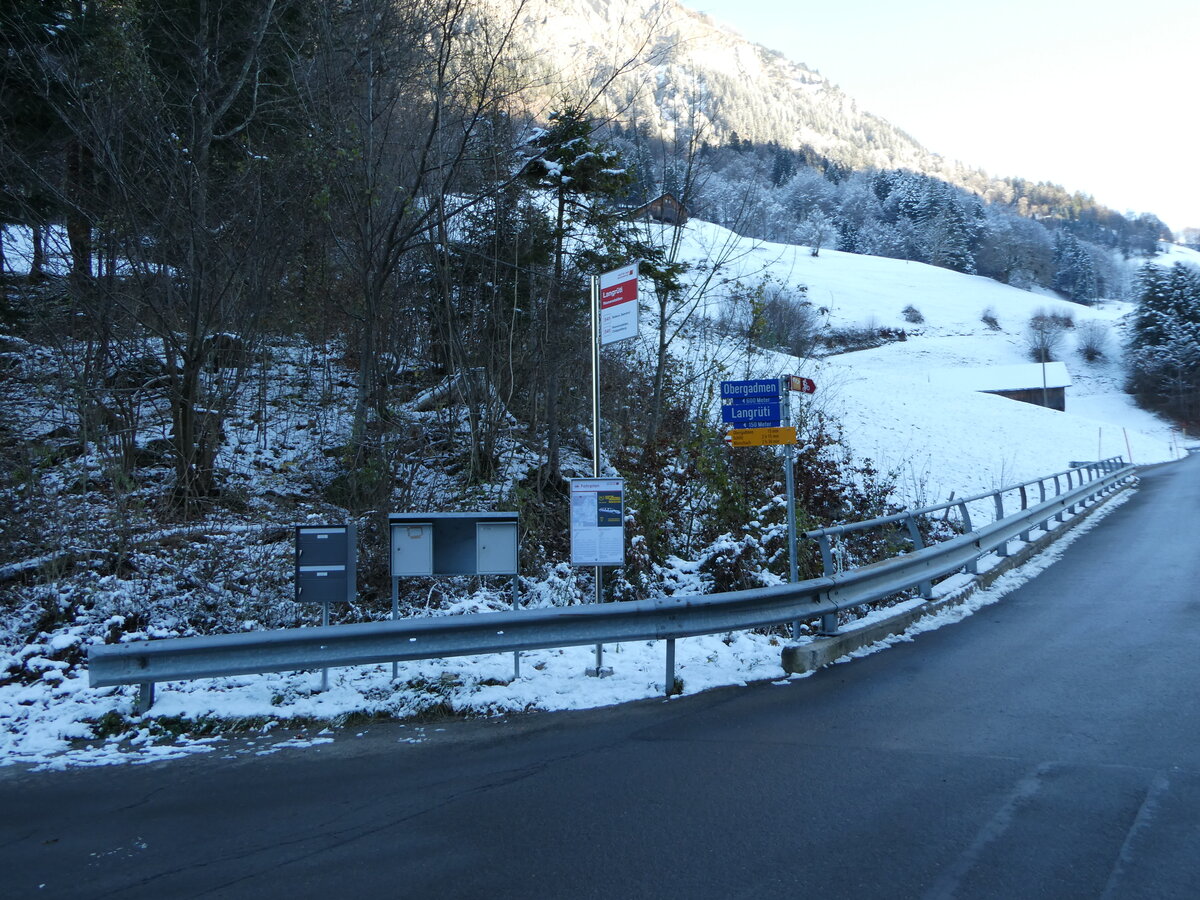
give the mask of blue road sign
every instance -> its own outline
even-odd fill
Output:
[[[736,402],[731,404],[722,406],[722,418],[724,423],[742,427],[778,427],[781,423],[782,414],[780,402]]]
[[[741,400],[777,400],[781,395],[779,379],[751,379],[753,380],[727,381],[721,381],[721,399],[726,400],[730,399]]]

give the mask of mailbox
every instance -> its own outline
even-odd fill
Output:
[[[516,521],[495,523],[487,522],[476,523],[476,533],[477,573],[481,575],[517,575],[518,551],[518,526]]]
[[[391,571],[393,577],[408,576],[430,576],[434,574],[433,555],[433,525],[429,522],[406,522],[391,525]]]
[[[351,599],[350,581],[344,568],[322,568],[301,566],[297,575],[297,601],[309,603],[324,603],[344,602]]]
[[[302,566],[316,567],[345,566],[350,554],[351,529],[345,526],[298,526],[296,532],[297,563]]]
[[[516,512],[485,512],[477,513],[390,513],[392,577],[446,575],[516,575],[518,571],[518,517]]]
[[[352,602],[356,593],[356,525],[352,523],[344,526],[296,526],[295,590],[297,602],[328,604],[336,602]]]

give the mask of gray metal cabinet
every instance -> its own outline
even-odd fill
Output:
[[[516,512],[485,512],[477,513],[390,513],[392,577],[464,575],[516,575],[518,570],[518,517]]]
[[[352,523],[344,526],[296,526],[295,590],[297,602],[328,604],[353,601],[356,593],[356,525]]]
[[[476,572],[481,575],[517,575],[518,551],[518,522],[512,522],[481,522],[476,524],[476,555],[477,559]]]
[[[429,522],[405,522],[401,524],[392,523],[391,528],[391,571],[393,577],[412,576],[430,576],[434,574],[433,550],[434,542],[434,525]]]

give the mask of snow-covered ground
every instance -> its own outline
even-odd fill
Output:
[[[291,748],[321,745],[333,740],[334,729],[348,725],[361,734],[374,716],[414,719],[402,728],[400,743],[421,743],[425,732],[437,730],[437,715],[449,709],[468,715],[501,715],[536,710],[571,710],[663,697],[665,674],[663,643],[649,641],[606,646],[604,661],[614,672],[605,679],[584,676],[585,669],[595,663],[590,646],[522,653],[521,678],[513,679],[513,658],[498,655],[400,663],[395,681],[386,665],[331,670],[328,690],[321,691],[319,673],[275,673],[159,685],[154,707],[147,716],[132,716],[132,688],[89,689],[82,671],[56,683],[0,687],[0,765],[23,763],[42,769],[146,763],[201,753],[265,755]],[[786,675],[781,668],[781,639],[757,633],[735,632],[677,640],[675,673],[687,695],[722,686],[804,678],[812,674]],[[877,652],[920,633],[956,623],[981,608],[997,602],[1060,558],[1065,549],[1128,499],[1128,494],[1115,499],[1032,561],[1005,574],[990,587],[917,623],[907,634],[885,639],[842,658],[839,663]],[[116,713],[132,728],[119,734],[97,735],[97,724]],[[241,726],[232,736],[204,735],[208,725]],[[966,576],[956,576],[957,581],[937,587],[938,597],[959,586]],[[899,607],[868,615],[864,622],[898,611]],[[172,729],[187,722],[189,731],[181,736]]]
[[[902,499],[915,506],[982,491],[1067,467],[1071,461],[1124,455],[1141,464],[1171,460],[1183,453],[1168,424],[1135,407],[1121,388],[1122,319],[1131,305],[1111,300],[1090,308],[919,263],[823,251],[813,258],[806,248],[746,241],[712,225],[694,221],[689,227],[684,257],[718,267],[717,283],[762,279],[806,287],[808,298],[834,328],[882,327],[906,330],[907,339],[868,350],[806,361],[774,353],[756,354],[746,375],[805,374],[818,381],[818,393],[807,400],[840,418],[849,446],[896,476]],[[582,708],[662,695],[664,677],[662,645],[640,643],[607,648],[614,676],[600,680],[582,676],[593,660],[590,647],[525,653],[520,678],[512,682],[512,657],[494,656],[402,664],[396,684],[385,666],[334,670],[329,691],[318,692],[319,673],[287,673],[160,685],[151,716],[132,717],[133,688],[89,689],[84,669],[47,664],[42,681],[0,686],[0,763],[28,762],[53,767],[155,759],[192,752],[221,752],[223,740],[194,737],[208,723],[239,721],[268,735],[257,752],[330,740],[328,726],[352,715],[413,716],[452,709],[458,713],[495,714],[525,710]],[[974,391],[956,383],[946,372],[1029,362],[1024,330],[1029,318],[1039,312],[1073,318],[1062,356],[1072,379],[1063,413]],[[687,694],[720,685],[781,678],[779,637],[732,633],[679,641],[677,673]],[[1091,319],[1112,329],[1107,354],[1091,364],[1076,352],[1074,334]],[[257,439],[247,430],[239,477],[283,472],[292,456],[250,456]],[[1200,254],[1173,247],[1159,262],[1200,261]],[[712,292],[703,314],[718,318],[724,289]],[[653,340],[649,309],[644,309],[642,343]],[[192,737],[176,740],[172,730],[185,719]],[[134,725],[105,737],[102,723]],[[680,344],[679,352],[701,352],[701,341]],[[993,602],[1004,589],[997,587],[974,602]],[[9,265],[20,264],[15,240],[9,244]],[[66,627],[52,640],[80,640]],[[291,728],[285,740],[272,730],[281,723]],[[924,321],[913,323],[907,307],[918,310]],[[983,321],[985,311],[999,324],[996,330]],[[299,459],[303,446],[288,451]]]
[[[759,243],[735,238],[723,229],[697,221],[689,230],[688,257],[723,260],[725,278],[753,279],[769,276],[777,283],[805,285],[810,302],[827,310],[831,328],[854,328],[869,325],[906,331],[907,340],[806,362],[779,355],[760,361],[755,373],[763,377],[789,373],[810,375],[820,387],[810,402],[821,405],[842,421],[848,442],[858,455],[870,457],[882,471],[898,471],[905,501],[914,504],[944,500],[951,490],[962,496],[1067,468],[1071,462],[1121,455],[1140,465],[1176,459],[1184,452],[1169,423],[1135,406],[1123,389],[1123,319],[1133,308],[1131,303],[1109,300],[1090,307],[920,263],[822,250],[816,258],[805,247]],[[1066,392],[1066,412],[1053,411],[960,386],[945,373],[1031,362],[1025,327],[1037,313],[1073,319],[1075,326],[1064,331],[1062,358],[1073,382]],[[1093,320],[1109,330],[1107,353],[1095,362],[1086,362],[1077,349],[1079,326]],[[1200,253],[1177,247],[1158,261],[1200,263]],[[908,306],[919,312],[924,321],[914,324],[904,317]],[[981,319],[986,311],[1000,327],[996,330]]]

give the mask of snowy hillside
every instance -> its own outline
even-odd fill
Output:
[[[1157,258],[1158,263],[1165,266],[1178,262],[1200,268],[1200,252],[1190,247],[1175,244],[1161,243],[1159,246],[1160,254]]]
[[[813,400],[842,420],[849,443],[858,454],[871,457],[883,471],[896,470],[909,503],[937,502],[953,491],[961,496],[1067,467],[1071,461],[1123,455],[1140,464],[1168,461],[1182,453],[1168,423],[1136,407],[1122,388],[1123,319],[1133,305],[1111,300],[1087,307],[926,264],[823,250],[814,258],[806,247],[752,242],[710,224],[694,222],[689,225],[685,255],[695,261],[720,259],[722,278],[751,281],[768,276],[780,283],[805,286],[812,305],[826,311],[830,328],[878,327],[905,331],[907,340],[818,360],[801,361],[782,355],[758,364],[757,374],[764,377],[795,371],[813,376],[821,387]],[[1074,384],[1068,390],[1065,413],[962,388],[943,376],[946,369],[974,369],[1030,362],[1025,330],[1031,317],[1039,313],[1072,318],[1076,327],[1065,330],[1062,356]],[[1092,320],[1111,330],[1106,354],[1088,363],[1077,350],[1079,327]],[[924,318],[918,325],[906,320],[904,310],[911,307]],[[721,298],[710,300],[709,315],[719,316]],[[988,312],[998,327],[991,327],[981,319]],[[1173,254],[1186,257],[1190,252],[1177,247]]]

